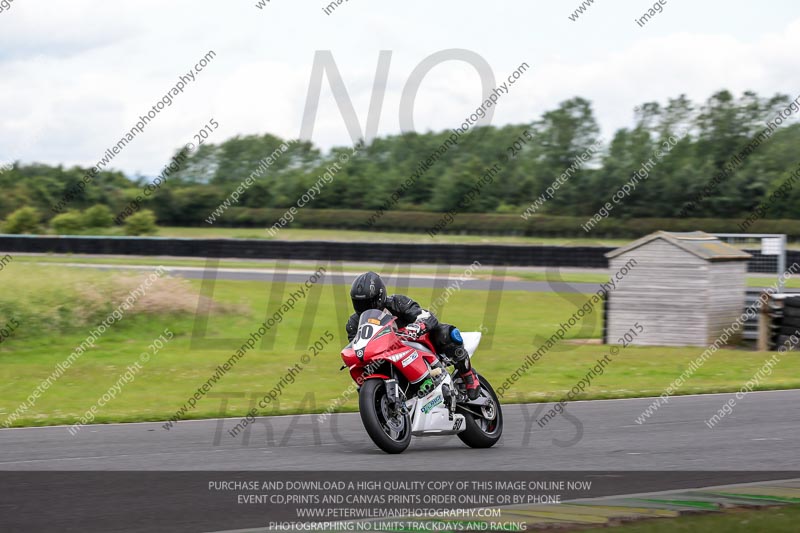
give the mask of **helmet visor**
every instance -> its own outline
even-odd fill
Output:
[[[352,299],[355,312],[360,314],[367,310],[374,309],[378,309],[381,307],[378,297],[374,298]]]

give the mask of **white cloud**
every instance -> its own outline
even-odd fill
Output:
[[[398,115],[401,93],[413,68],[428,55],[448,47],[475,50],[490,62],[499,83],[524,60],[533,67],[497,107],[494,124],[530,122],[565,99],[578,95],[591,100],[606,135],[631,122],[633,106],[646,100],[662,100],[685,92],[698,103],[723,87],[739,93],[750,88],[763,95],[800,93],[800,77],[795,58],[800,42],[800,11],[792,2],[777,0],[769,5],[735,1],[728,4],[723,19],[711,4],[671,4],[644,29],[631,22],[642,6],[630,0],[595,5],[576,24],[566,20],[568,6],[509,0],[500,11],[475,0],[431,2],[410,0],[401,7],[349,2],[329,17],[319,11],[324,2],[273,0],[264,11],[254,8],[255,0],[229,5],[219,2],[178,0],[167,4],[153,0],[81,0],[69,2],[18,0],[10,11],[0,14],[0,160],[20,157],[23,161],[91,165],[210,48],[219,56],[113,163],[127,173],[156,173],[177,147],[183,144],[213,116],[220,124],[212,143],[238,134],[271,133],[285,137],[298,137],[315,50],[331,49],[364,128],[380,49],[394,51],[379,131],[383,135],[399,133]],[[479,77],[472,67],[453,61],[436,67],[425,79],[417,97],[414,114],[417,131],[455,127],[480,101]],[[313,140],[324,148],[351,142],[325,80]]]

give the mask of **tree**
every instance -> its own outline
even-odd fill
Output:
[[[50,222],[53,229],[60,235],[72,235],[77,234],[85,228],[85,218],[79,211],[73,210],[55,216]]]
[[[157,233],[156,216],[151,210],[143,210],[126,218],[124,225],[124,230],[126,235],[144,235]]]
[[[32,207],[21,207],[9,215],[4,225],[4,232],[11,234],[36,233],[40,222],[40,216],[38,211]]]
[[[590,174],[585,165],[579,162],[579,158],[588,151],[598,141],[599,127],[594,117],[590,102],[582,98],[573,98],[560,104],[556,110],[546,112],[537,126],[535,141],[539,146],[540,150],[536,164],[536,172],[541,182],[540,187],[542,191],[571,167],[576,161],[579,168],[572,173],[568,183],[560,187],[557,194],[547,203],[550,210],[557,209],[563,214],[576,214],[582,211],[588,212],[593,196],[585,194]]]
[[[476,157],[460,161],[448,170],[436,191],[433,200],[434,207],[439,211],[474,212],[486,211],[485,206],[492,202],[492,190],[497,187],[499,181],[498,176],[491,176],[485,179],[482,178],[486,173],[484,167]]]
[[[112,226],[113,222],[113,216],[111,210],[107,206],[100,204],[96,204],[85,211],[83,215],[84,219],[84,226],[91,228],[103,228]]]
[[[36,208],[41,218],[31,225],[24,217],[10,226],[16,231],[34,231],[37,224],[49,227],[51,218],[69,209],[86,210],[84,226],[107,227],[110,213],[116,216],[134,202],[138,209],[153,209],[160,225],[200,225],[223,203],[233,211],[214,223],[229,226],[262,225],[293,205],[311,189],[315,197],[309,208],[375,209],[438,211],[454,208],[479,177],[495,164],[502,168],[489,187],[485,186],[466,211],[520,213],[541,197],[536,213],[590,217],[627,183],[646,162],[652,168],[613,209],[612,218],[685,216],[684,205],[702,197],[689,214],[698,217],[743,217],[777,192],[786,197],[771,200],[767,218],[800,217],[800,183],[785,183],[797,166],[797,147],[800,143],[797,105],[786,95],[761,96],[753,92],[738,94],[722,90],[697,103],[682,95],[662,101],[644,101],[632,111],[627,127],[603,133],[607,141],[595,145],[600,133],[589,101],[576,96],[536,117],[524,117],[526,123],[477,127],[462,135],[449,131],[409,132],[376,138],[352,156],[350,146],[341,146],[322,152],[309,141],[287,141],[266,133],[204,143],[186,157],[157,194],[139,198],[153,176],[126,177],[122,172],[102,171],[84,185],[87,168],[18,163],[0,174],[0,220],[23,207]],[[787,107],[794,112],[775,130],[764,136],[765,126]],[[251,174],[254,180],[236,202],[228,198]],[[758,146],[745,157],[736,157],[756,139]],[[58,220],[58,227],[71,228],[73,216]],[[563,175],[566,179],[556,191],[547,188]],[[723,180],[709,187],[711,178],[725,175]],[[587,162],[579,158],[588,153],[593,155]],[[269,165],[261,161],[275,153]]]

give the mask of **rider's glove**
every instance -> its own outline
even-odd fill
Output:
[[[426,324],[421,322],[417,322],[409,324],[405,327],[406,334],[411,337],[417,339],[425,333],[427,329]]]

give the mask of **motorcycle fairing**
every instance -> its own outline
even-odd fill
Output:
[[[451,416],[443,390],[445,384],[452,390],[453,384],[450,376],[446,375],[434,390],[422,398],[413,398],[407,401],[406,405],[411,416],[412,432],[413,436],[438,435],[453,435],[459,433],[465,429],[464,416],[456,413]]]
[[[364,368],[381,361],[388,361],[411,383],[417,383],[424,379],[429,373],[429,364],[436,360],[436,355],[430,351],[429,347],[420,342],[414,343],[399,340],[397,335],[391,335],[396,318],[387,311],[369,310],[362,313],[356,334],[350,346],[342,351],[342,357],[354,380],[365,379],[373,375],[362,376]],[[369,355],[365,357],[369,347]]]
[[[471,359],[476,350],[480,342],[482,336],[482,332],[461,332],[463,340],[464,347],[468,353]]]

